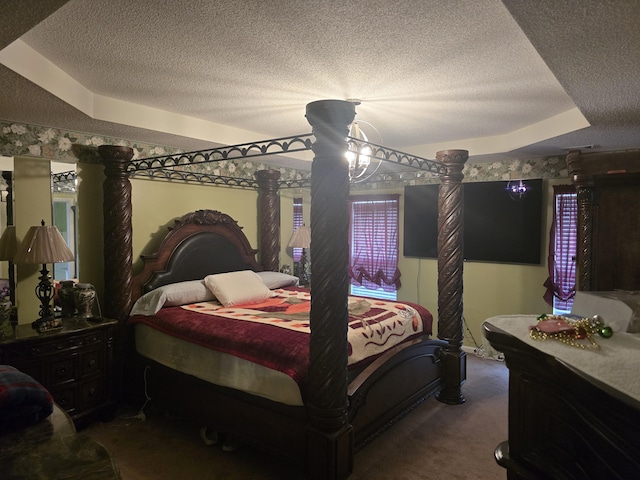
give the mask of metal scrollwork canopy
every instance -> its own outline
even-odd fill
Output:
[[[314,134],[305,134],[267,140],[190,152],[171,154],[130,161],[126,171],[131,175],[167,180],[177,180],[204,184],[256,188],[258,183],[252,179],[222,176],[200,171],[193,171],[192,166],[234,160],[245,159],[292,153],[311,150]],[[439,162],[422,158],[359,139],[347,137],[348,143],[357,147],[368,146],[371,151],[371,157],[382,160],[388,164],[402,166],[439,175],[445,174],[445,167]],[[311,178],[283,179],[278,182],[280,188],[301,188],[310,186]]]

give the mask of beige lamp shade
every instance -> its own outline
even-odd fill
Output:
[[[24,239],[17,250],[13,263],[22,264],[42,264],[68,262],[74,260],[74,255],[68,247],[64,239],[56,226],[51,225],[45,226],[43,221],[41,226],[34,226],[30,227]]]
[[[288,247],[301,248],[309,248],[311,240],[311,234],[310,227],[304,225],[297,228],[294,232],[288,244]]]
[[[14,225],[8,225],[5,230],[0,237],[0,261],[13,261],[17,250],[17,243],[15,227]]]

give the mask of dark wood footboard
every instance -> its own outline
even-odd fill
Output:
[[[442,385],[444,364],[440,358],[446,342],[438,340],[416,339],[405,344],[399,345],[388,351],[365,369],[349,384],[349,420],[354,429],[356,450],[364,446],[429,396],[439,391]]]
[[[216,431],[232,433],[234,437],[275,455],[302,468],[306,468],[308,462],[323,461],[322,453],[309,448],[309,419],[306,407],[288,406],[229,388],[217,386],[171,369],[135,353],[136,364],[133,375],[138,377],[137,385],[144,383],[147,395],[153,403],[178,415],[182,415]],[[399,345],[380,357],[356,376],[349,386],[349,419],[354,431],[354,446],[357,451],[405,415],[414,407],[441,388],[443,373],[443,363],[440,358],[446,342],[438,340],[416,339],[405,345]]]

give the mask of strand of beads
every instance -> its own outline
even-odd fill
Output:
[[[562,316],[543,314],[537,317],[537,321],[550,320],[560,320],[569,324],[573,327],[570,331],[554,333],[547,333],[540,330],[534,326],[530,328],[529,332],[532,339],[539,340],[547,340],[552,339],[573,347],[583,349],[599,349],[600,347],[593,337],[596,333],[604,338],[610,338],[613,333],[611,327],[604,325],[604,322],[596,315],[592,318],[583,318],[579,320],[572,321]],[[586,339],[589,343],[581,342]]]

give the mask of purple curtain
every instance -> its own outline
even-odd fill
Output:
[[[398,269],[399,239],[398,233],[399,225],[399,194],[390,194],[388,195],[366,195],[350,197],[351,222],[349,235],[350,255],[349,276],[353,285],[375,289],[380,287],[387,291],[396,291],[400,286],[400,273]]]
[[[544,283],[546,291],[543,297],[548,304],[553,306],[555,298],[567,304],[565,309],[570,309],[576,286],[575,272],[576,266],[577,225],[578,209],[577,200],[574,187],[570,185],[554,186],[554,211],[550,234],[548,264],[549,277]]]

